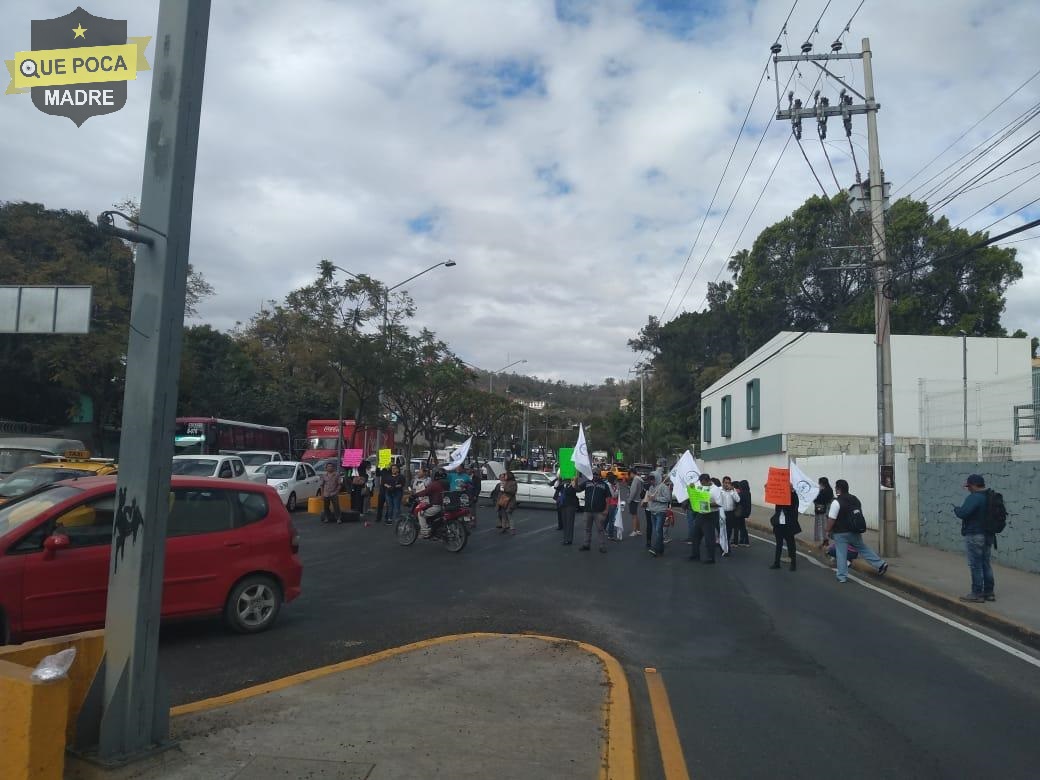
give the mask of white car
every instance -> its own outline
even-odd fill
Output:
[[[253,451],[241,451],[236,453],[242,460],[248,472],[255,473],[259,467],[270,462],[281,462],[289,460],[284,454],[276,451],[269,451],[255,450]]]
[[[555,490],[552,484],[556,474],[537,471],[513,470],[513,474],[517,483],[517,504],[547,504],[555,507]],[[497,501],[500,479],[486,479],[481,481],[481,495],[490,498],[492,505]],[[578,492],[579,504],[583,506],[584,502],[584,492]]]
[[[220,454],[222,455],[173,455],[172,474],[177,475],[218,478],[223,479],[234,479],[265,484],[267,478],[248,473],[241,458],[236,455]]]
[[[289,512],[294,512],[299,503],[311,497],[320,495],[320,485],[321,479],[309,463],[290,461],[270,462],[259,466],[256,473],[266,479],[266,483],[274,488]]]

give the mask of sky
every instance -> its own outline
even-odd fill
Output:
[[[860,0],[798,0],[782,34],[793,0],[383,0],[376,2],[220,0],[212,4],[189,259],[217,291],[200,305],[198,321],[226,331],[313,278],[322,258],[391,286],[438,262],[455,260],[406,285],[418,308],[411,328],[430,327],[465,361],[489,371],[526,359],[512,370],[554,381],[601,383],[608,376],[626,379],[638,356],[626,346],[648,319],[702,308],[706,283],[725,277],[724,261],[821,189],[831,195],[854,181],[854,166],[840,120],[828,124],[827,163],[813,121],[804,122],[803,146],[812,168],[792,144],[790,123],[773,120],[777,93],[768,49],[776,39],[794,54],[808,37],[821,52],[840,35],[846,51],[859,51],[862,37],[871,40],[882,163],[895,195],[921,197],[960,165],[913,191],[1040,100],[1040,76],[1009,95],[1038,70],[1035,4],[1019,0],[866,0],[844,31]],[[37,111],[27,95],[0,96],[0,201],[30,201],[92,215],[140,192],[152,75],[130,82],[126,108],[82,125]],[[1039,204],[1010,215],[1040,193],[1040,143],[1026,148],[975,188],[938,210],[954,223],[996,234],[1038,218]],[[1015,242],[1025,275],[1009,292],[1005,326],[1040,335],[1040,241]],[[41,0],[5,0],[0,9],[0,53],[5,60],[30,47],[30,20],[64,16],[74,4]],[[129,36],[156,35],[158,2],[97,2],[83,6],[94,15],[127,20]],[[781,66],[780,77],[809,105],[817,72]],[[1040,129],[1039,117],[961,176],[961,180]],[[863,90],[861,62],[843,59],[830,68],[858,92]],[[857,162],[866,175],[866,121],[861,115],[852,123]],[[836,103],[839,86],[828,80],[822,91]],[[1013,238],[1040,236],[1040,227]]]

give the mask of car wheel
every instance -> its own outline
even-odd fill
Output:
[[[262,575],[251,575],[238,582],[232,589],[228,597],[225,608],[225,619],[231,629],[239,633],[256,633],[267,629],[273,624],[280,610],[282,599],[281,589],[272,578]]]
[[[297,498],[295,492],[291,492],[287,500],[286,505],[287,510],[291,513],[297,509]]]
[[[496,506],[499,493],[499,488],[496,486],[491,492],[489,498],[489,502],[491,506]]]

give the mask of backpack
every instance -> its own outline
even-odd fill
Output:
[[[983,525],[985,533],[995,535],[1000,533],[1006,528],[1007,512],[1002,494],[988,488],[986,510]]]
[[[839,515],[839,520],[843,520],[848,532],[853,533],[864,533],[867,529],[866,521],[861,510],[861,502],[854,496],[848,494],[842,496],[839,500],[839,504],[841,508]]]

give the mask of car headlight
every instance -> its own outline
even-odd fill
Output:
[[[284,483],[279,483],[276,487],[277,492],[278,491],[284,491],[288,489],[290,485],[286,482],[282,482]]]

